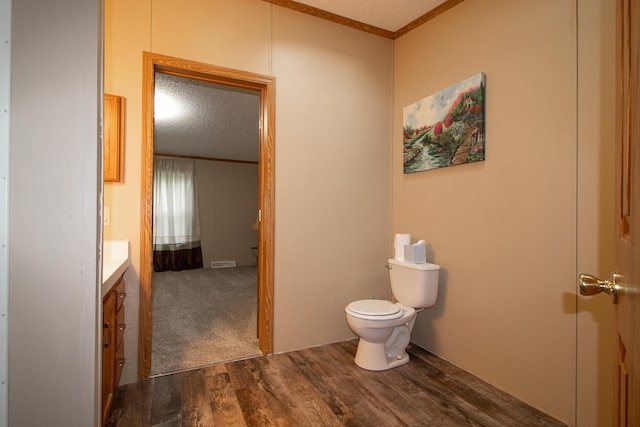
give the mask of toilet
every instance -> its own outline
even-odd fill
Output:
[[[418,311],[432,306],[436,303],[438,289],[439,265],[429,263],[415,264],[390,258],[388,265],[392,295],[397,302],[378,299],[365,299],[352,302],[345,309],[347,323],[352,332],[359,337],[355,363],[362,368],[373,371],[387,370],[409,362],[409,357],[405,350],[410,341],[410,336]]]

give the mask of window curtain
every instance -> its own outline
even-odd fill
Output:
[[[171,270],[178,271],[203,267],[201,244],[198,202],[197,183],[195,173],[195,162],[190,160],[156,157],[154,161],[153,240],[154,262],[154,270],[158,272]]]

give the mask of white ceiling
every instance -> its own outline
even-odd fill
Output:
[[[297,2],[344,17],[390,31],[394,32],[405,26],[445,2],[447,0],[296,0]]]
[[[257,162],[259,154],[259,116],[260,94],[256,91],[237,88],[157,73],[156,78],[156,94],[155,149],[157,153]],[[417,19],[447,0],[297,0],[297,2],[360,22],[394,32]],[[177,107],[173,117],[161,117],[158,111],[162,93],[171,98]]]

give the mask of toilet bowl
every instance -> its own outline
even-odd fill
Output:
[[[398,260],[389,260],[388,266],[392,293],[397,302],[375,299],[358,300],[348,304],[345,310],[347,323],[352,332],[360,338],[354,362],[362,368],[373,371],[387,370],[405,364],[410,360],[405,350],[410,341],[411,332],[418,312],[435,304],[437,296],[439,271],[440,267],[435,264],[414,264]]]
[[[357,365],[367,370],[378,371],[392,368],[408,362],[409,358],[405,350],[409,342],[411,330],[416,317],[416,310],[391,301],[370,299],[354,301],[345,308],[346,317],[348,326],[356,335],[360,337],[355,359]]]

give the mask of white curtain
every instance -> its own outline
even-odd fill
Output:
[[[195,162],[191,160],[156,157],[154,161],[154,197],[153,206],[154,210],[153,233],[154,251],[173,251],[200,247],[200,228],[197,186],[195,171]]]

